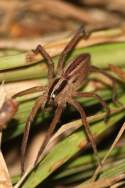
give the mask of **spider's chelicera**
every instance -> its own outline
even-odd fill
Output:
[[[101,104],[105,108],[107,113],[106,117],[110,114],[110,110],[103,99],[98,95],[94,92],[82,92],[78,90],[85,84],[89,74],[92,72],[99,72],[103,74],[109,78],[112,81],[113,89],[115,85],[115,80],[108,74],[104,71],[90,64],[90,54],[86,53],[80,54],[76,58],[66,65],[65,66],[66,59],[68,55],[74,48],[81,38],[86,39],[89,35],[85,31],[82,25],[77,31],[71,40],[64,49],[59,58],[56,72],[54,72],[54,64],[52,59],[43,47],[40,45],[36,46],[38,47],[32,52],[36,54],[40,53],[43,56],[47,63],[48,69],[48,86],[40,86],[29,89],[16,94],[15,96],[22,95],[32,91],[43,91],[43,95],[37,99],[27,120],[24,132],[23,140],[21,149],[22,159],[22,171],[24,171],[24,161],[27,145],[29,135],[30,127],[40,107],[44,109],[46,104],[54,104],[56,107],[56,111],[44,141],[38,153],[37,160],[47,144],[61,116],[63,110],[66,106],[66,104],[72,105],[80,114],[84,128],[86,134],[92,146],[94,152],[97,159],[98,163],[100,163],[98,156],[96,145],[92,134],[90,130],[89,125],[87,121],[87,117],[84,109],[76,99],[76,97],[95,97]]]

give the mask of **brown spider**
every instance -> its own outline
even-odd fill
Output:
[[[22,172],[24,172],[24,162],[27,145],[29,135],[30,127],[40,107],[44,109],[46,104],[50,104],[50,105],[54,104],[57,108],[56,107],[55,115],[51,123],[48,131],[44,141],[38,153],[35,165],[39,157],[45,148],[50,138],[54,131],[56,126],[60,119],[63,110],[66,106],[66,104],[72,105],[80,114],[85,131],[88,138],[91,144],[98,162],[100,165],[100,160],[99,160],[95,141],[89,127],[86,114],[84,108],[76,101],[75,97],[95,97],[107,111],[106,120],[109,113],[110,115],[110,110],[103,99],[99,96],[93,92],[80,92],[79,90],[86,82],[86,80],[91,72],[99,72],[103,74],[109,78],[112,82],[114,88],[115,84],[115,80],[109,75],[104,71],[90,64],[90,54],[85,53],[78,55],[75,59],[65,66],[65,62],[67,57],[82,37],[85,39],[89,36],[85,31],[83,25],[77,31],[71,40],[64,49],[60,55],[57,67],[56,74],[54,71],[54,64],[52,59],[43,47],[40,45],[36,46],[38,47],[32,52],[36,54],[40,53],[45,59],[47,63],[48,69],[48,86],[40,86],[31,88],[16,94],[14,97],[26,94],[32,91],[43,91],[43,95],[37,99],[27,120],[25,128],[24,133],[21,150],[21,156],[22,154],[21,162]]]

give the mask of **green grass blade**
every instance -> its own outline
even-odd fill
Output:
[[[27,179],[22,186],[22,188],[33,188],[35,187],[48,177],[49,175],[57,169],[68,160],[76,153],[80,150],[80,145],[85,146],[86,144],[86,140],[85,135],[82,130],[83,129],[80,129],[57,144],[48,154],[43,161],[41,161],[37,168],[29,175]],[[100,121],[94,124],[91,128],[92,131],[95,136],[99,135],[112,126],[119,120],[123,117],[125,112],[123,111],[119,112],[121,113],[116,114],[110,118],[109,123],[108,121],[107,127],[103,121]],[[122,103],[125,99],[125,97],[123,97],[122,96],[121,101]]]
[[[102,68],[107,67],[110,62],[111,65],[111,63],[116,65],[123,66],[125,61],[124,51],[125,47],[125,43],[123,41],[123,43],[103,44],[98,45],[89,47],[87,48],[82,48],[75,50],[74,51],[71,57],[72,58],[81,53],[90,53],[92,56],[91,61],[92,59],[92,64]],[[3,57],[0,64],[0,70],[4,70],[5,71],[1,71],[0,76],[0,81],[4,80],[6,81],[10,81],[25,80],[30,79],[41,78],[46,77],[47,73],[47,68],[45,64],[46,63],[41,63],[41,62],[34,65],[29,65],[23,68],[18,67],[18,69],[13,69],[14,67],[12,62],[16,62],[14,63],[18,65],[18,61],[22,61],[22,59],[24,59],[23,55],[19,54],[19,55],[13,57],[13,56],[8,57]],[[56,64],[58,58],[59,57],[53,59]],[[6,63],[6,59],[8,58],[8,60]],[[12,70],[6,70],[11,68]],[[114,55],[115,53],[115,57]],[[9,61],[9,65],[8,63]]]

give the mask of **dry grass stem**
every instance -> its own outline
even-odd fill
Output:
[[[100,31],[92,33],[92,34],[88,40],[81,40],[76,47],[81,48],[90,46],[103,43],[110,42],[124,42],[125,40],[125,30],[123,29],[115,29],[117,30],[104,31]],[[50,56],[54,57],[55,56],[61,53],[64,48],[69,41],[71,40],[72,36],[72,35],[66,38],[60,39],[58,43],[55,39],[56,42],[51,42],[44,45],[45,50],[46,49]],[[30,52],[26,53],[26,64],[32,64],[36,63],[44,58],[40,55],[41,54],[35,55],[32,51],[28,51]],[[34,46],[30,45],[30,49],[34,49]],[[87,29],[89,30],[93,29],[91,28]],[[37,44],[35,46],[39,44],[37,42]],[[40,42],[39,43],[40,45]]]
[[[109,157],[110,154],[120,139],[123,134],[125,130],[125,122],[119,131],[113,143],[107,153],[104,157],[101,162],[102,164],[103,165],[108,157]],[[101,169],[101,168],[102,167],[98,166],[94,173],[93,178],[92,176],[92,181],[96,179],[97,176]]]
[[[33,49],[40,43],[43,45],[51,56],[54,56],[60,53],[62,50],[71,39],[72,37],[72,33],[74,34],[74,32],[63,32],[65,33],[58,34],[43,38],[29,39],[12,39],[14,40],[8,39],[0,39],[0,48],[14,48],[22,50],[29,50]],[[85,47],[90,46],[96,44],[110,42],[121,42],[125,41],[125,31],[124,27],[120,29],[113,29],[109,31],[108,30],[102,31],[98,31],[93,33],[88,40],[81,40],[79,44],[78,43],[78,47]],[[88,30],[92,30],[95,28],[91,27],[88,27]],[[54,42],[55,41],[57,42]]]
[[[10,177],[8,171],[5,160],[4,159],[2,152],[0,150],[0,188],[12,188],[12,185]],[[2,137],[2,133],[0,133],[0,137]]]
[[[75,187],[76,188],[93,188],[91,187],[99,188],[103,188],[111,186],[117,182],[124,179],[125,178],[125,174],[121,174],[121,175],[110,178],[106,178],[108,179],[104,178],[99,180],[95,182],[89,182],[85,184],[83,184],[79,186]]]
[[[40,0],[36,0],[35,2],[32,0],[24,2],[15,0],[11,2],[5,1],[1,1],[0,4],[0,9],[4,14],[0,30],[2,33],[7,32],[10,28],[10,32],[12,36],[17,36],[22,34],[23,36],[23,30],[26,35],[29,33],[30,36],[35,33],[44,33],[49,32],[50,28],[51,27],[51,31],[58,31],[62,29],[67,29],[72,28],[76,25],[81,22],[81,23],[95,25],[101,24],[108,25],[113,25],[121,23],[121,19],[114,14],[113,17],[110,12],[100,11],[98,10],[94,11],[87,9],[84,7],[79,7],[65,1],[53,0],[54,1],[48,0],[49,1],[42,0],[42,4]],[[43,24],[39,25],[34,23],[35,17],[34,15],[34,19],[32,19],[31,23],[37,27],[35,28],[28,23],[29,28],[27,27],[25,19],[20,23],[22,18],[18,15],[19,18],[15,21],[18,14],[19,12],[21,16],[23,13],[25,16],[25,10],[29,11],[27,12],[32,12],[37,15],[39,12],[39,17],[42,19],[40,19]],[[50,24],[44,24],[46,19],[49,23],[53,22],[52,23],[50,27]],[[97,15],[97,11],[101,14],[101,20]],[[30,35],[29,29],[31,26],[31,33]],[[73,19],[75,23],[75,24],[72,23]],[[21,29],[21,25],[22,23],[22,27]],[[112,18],[115,17],[114,19]],[[63,20],[62,22],[60,21]]]
[[[6,163],[3,156],[1,149],[2,131],[1,133],[0,131],[0,188],[12,188],[12,186],[8,170],[6,164]],[[0,98],[1,96],[0,104],[0,108],[1,110],[2,106],[6,99],[6,95],[3,84],[4,84],[4,82],[1,86],[0,91]]]

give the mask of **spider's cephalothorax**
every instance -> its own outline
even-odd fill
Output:
[[[91,144],[99,164],[99,158],[98,158],[96,145],[92,134],[89,127],[86,114],[84,108],[77,102],[76,97],[95,97],[107,111],[107,115],[109,115],[110,111],[105,102],[102,98],[93,92],[80,92],[79,90],[82,85],[87,81],[88,75],[92,72],[99,72],[103,74],[109,78],[112,82],[114,88],[115,84],[115,80],[109,75],[104,71],[90,64],[90,56],[87,52],[79,55],[73,60],[65,66],[65,61],[70,51],[71,52],[82,37],[85,39],[89,36],[84,29],[82,25],[77,31],[71,40],[64,49],[60,56],[58,62],[57,69],[54,73],[54,64],[51,58],[44,48],[40,45],[32,52],[36,54],[40,53],[45,59],[47,63],[48,69],[48,86],[40,86],[29,89],[16,94],[15,96],[22,95],[32,91],[43,91],[43,94],[37,99],[27,120],[24,132],[24,135],[21,149],[22,159],[22,171],[24,171],[24,160],[28,139],[31,124],[33,121],[36,114],[40,107],[45,108],[45,103],[54,104],[56,107],[55,115],[51,123],[45,139],[40,149],[35,163],[45,148],[56,126],[59,121],[61,115],[64,108],[68,104],[72,105],[80,114],[85,131],[88,138]]]
[[[56,78],[55,79],[52,84],[49,90],[48,97],[52,100],[54,100],[57,104],[62,103],[66,103],[68,98],[75,96],[76,92],[76,87],[77,89],[83,85],[83,82],[87,76],[89,72],[90,66],[90,55],[88,54],[83,54],[79,56],[74,60],[66,66],[60,75],[60,77]],[[61,99],[63,95],[63,100],[61,100]],[[84,64],[83,62],[84,60]],[[85,74],[82,74],[83,73]]]

